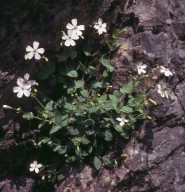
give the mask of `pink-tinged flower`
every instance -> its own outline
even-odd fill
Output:
[[[120,122],[119,125],[121,126],[126,125],[124,124],[129,122],[130,121],[125,118],[125,114],[122,114],[124,115],[120,115],[122,116],[115,119]]]
[[[70,30],[77,35],[80,36],[82,35],[82,32],[81,31],[85,30],[85,26],[83,25],[79,25],[78,27],[77,23],[77,19],[75,18],[76,19],[72,19],[70,24],[69,22],[66,27],[69,31]]]
[[[39,173],[40,170],[39,170],[42,166],[42,164],[38,164],[37,161],[32,161],[34,162],[30,164],[30,169],[28,170],[32,171],[30,172],[35,171],[35,173]]]
[[[169,69],[162,66],[160,66],[160,72],[164,74],[166,76],[172,76],[173,74]]]
[[[26,52],[29,52],[25,55],[25,59],[32,59],[33,57],[37,60],[40,60],[41,58],[41,56],[44,52],[45,51],[44,48],[39,48],[39,42],[35,41],[33,43],[33,49],[32,47],[28,45],[26,48]]]
[[[19,77],[17,80],[17,84],[18,86],[13,87],[13,92],[16,93],[17,93],[17,97],[20,98],[24,95],[27,97],[29,97],[31,93],[31,87],[36,84],[36,81],[34,80],[29,80],[30,75],[27,72],[24,76],[24,78]]]
[[[96,21],[93,27],[97,30],[98,30],[99,35],[100,35],[107,32],[107,28],[106,30],[107,24],[102,22],[104,21],[100,18],[99,19],[97,23]]]
[[[75,40],[79,39],[79,36],[71,30],[68,30],[67,35],[64,33],[63,34],[62,39],[65,40],[65,44],[64,42],[65,46],[75,46],[76,44],[77,43],[73,40]]]

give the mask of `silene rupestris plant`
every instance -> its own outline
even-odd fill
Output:
[[[56,156],[59,156],[60,161],[59,166],[55,164],[49,165],[45,165],[46,162],[42,162],[33,161],[30,165],[30,171],[41,174],[43,179],[55,180],[56,176],[59,180],[64,178],[65,169],[70,167],[71,163],[82,162],[93,164],[98,171],[102,166],[115,167],[117,164],[117,159],[111,158],[109,154],[118,140],[128,139],[130,132],[134,129],[137,121],[152,118],[146,114],[145,107],[148,102],[156,103],[151,99],[147,98],[145,92],[140,92],[136,91],[137,87],[142,83],[142,79],[147,78],[146,71],[147,66],[141,62],[137,66],[137,73],[136,77],[130,76],[128,82],[115,91],[111,84],[111,74],[115,71],[114,67],[110,62],[111,53],[119,47],[119,44],[114,42],[111,36],[101,47],[97,42],[95,38],[101,38],[107,31],[107,24],[100,19],[87,29],[84,25],[78,25],[77,19],[73,19],[66,26],[68,32],[62,31],[61,52],[58,54],[56,62],[51,62],[44,56],[45,48],[39,48],[39,42],[33,41],[33,47],[27,45],[26,50],[25,59],[45,60],[44,69],[39,73],[38,77],[39,81],[46,81],[53,87],[56,93],[53,99],[49,99],[39,92],[38,83],[34,80],[30,80],[30,76],[28,73],[17,79],[17,86],[13,87],[13,92],[16,93],[18,98],[27,97],[32,97],[38,102],[39,106],[36,106],[36,112],[24,112],[21,107],[15,108],[5,105],[4,108],[16,110],[19,113],[23,113],[22,118],[29,120],[37,119],[39,132],[37,141],[35,141],[35,147],[38,149],[44,146],[51,148]],[[87,30],[101,36],[99,37],[88,35],[88,39],[85,41],[82,35]],[[169,69],[163,67],[160,72],[170,77],[172,74]],[[79,49],[75,49],[79,40],[81,41],[79,46],[84,47]],[[164,98],[166,94],[160,89],[160,95]],[[161,88],[159,84],[157,89]],[[58,171],[58,167],[62,168]],[[117,36],[117,34],[112,35]]]

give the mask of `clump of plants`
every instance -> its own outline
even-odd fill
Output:
[[[117,90],[111,85],[111,75],[115,70],[110,61],[111,53],[120,46],[116,43],[110,37],[103,47],[99,47],[99,54],[95,54],[97,50],[93,50],[93,39],[84,40],[83,33],[85,30],[85,25],[78,25],[77,19],[72,19],[71,23],[66,24],[67,32],[62,32],[61,52],[57,57],[57,62],[48,62],[48,58],[44,56],[45,48],[39,48],[39,42],[33,41],[33,47],[27,45],[25,57],[26,60],[34,59],[39,62],[39,60],[44,59],[46,63],[42,65],[44,69],[38,74],[38,80],[50,83],[57,94],[54,99],[50,99],[40,93],[39,84],[34,80],[30,80],[30,76],[28,73],[17,79],[17,86],[13,87],[13,92],[16,93],[18,98],[27,97],[32,97],[38,102],[39,106],[35,106],[36,112],[24,112],[22,107],[16,108],[4,105],[4,108],[13,109],[22,114],[23,118],[29,120],[37,120],[39,129],[38,138],[35,142],[36,149],[46,146],[52,149],[55,154],[61,156],[60,166],[61,170],[57,170],[59,165],[46,165],[42,162],[33,161],[30,165],[30,170],[40,174],[44,180],[45,178],[53,180],[57,177],[59,179],[63,179],[65,175],[62,168],[70,167],[72,163],[78,162],[79,163],[83,162],[91,164],[98,170],[103,166],[115,167],[118,161],[108,156],[117,140],[121,140],[128,139],[130,132],[134,129],[137,122],[142,119],[151,119],[145,112],[145,107],[146,101],[155,102],[147,98],[145,92],[136,92],[135,89],[140,85],[143,78],[147,77],[146,72],[146,65],[141,63],[137,66],[138,78],[134,78],[130,76],[129,81]],[[103,23],[102,19],[100,19],[88,28],[92,32],[102,36],[103,40],[103,34],[107,32],[107,24]],[[75,49],[77,42],[81,39],[83,45],[83,49]],[[164,67],[160,69],[169,76],[173,74],[168,69]],[[158,85],[162,97],[168,94],[162,92],[161,87]]]

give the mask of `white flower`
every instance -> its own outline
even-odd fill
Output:
[[[63,40],[65,40],[65,44],[64,42],[65,46],[75,46],[76,44],[74,40],[80,39],[79,38],[79,36],[71,30],[68,30],[67,34],[68,32],[68,35],[67,35],[64,33],[62,37]]]
[[[83,35],[82,34],[81,30],[82,31],[85,30],[85,26],[83,25],[81,25],[77,26],[77,19],[76,18],[71,20],[72,24],[68,23],[66,27],[68,30],[72,30],[73,32],[79,36]]]
[[[160,66],[160,72],[164,74],[166,76],[172,76],[173,74],[169,69],[162,66]]]
[[[28,45],[26,48],[26,52],[30,52],[25,55],[25,59],[33,59],[31,58],[35,57],[35,59],[40,60],[41,58],[40,54],[43,54],[45,50],[43,49],[45,48],[38,48],[39,46],[39,42],[35,41],[33,43],[33,49],[32,47]]]
[[[17,97],[20,98],[24,95],[27,97],[29,97],[31,92],[31,87],[36,84],[35,80],[29,80],[30,75],[27,72],[24,76],[24,79],[20,77],[17,80],[17,84],[18,86],[13,87],[13,92],[16,93],[17,93]]]
[[[42,164],[38,164],[37,161],[32,161],[34,162],[30,164],[30,169],[29,169],[31,172],[34,171],[37,173],[39,173],[39,168],[43,167],[42,166]]]
[[[168,98],[168,93],[159,83],[157,86],[158,90],[156,91],[161,95],[159,96],[164,97]]]
[[[126,125],[124,124],[130,121],[126,119],[125,118],[125,114],[122,114],[124,115],[120,115],[122,116],[115,119],[120,122],[119,125],[121,126]]]
[[[138,74],[144,73],[145,75],[146,71],[147,70],[145,70],[147,66],[148,65],[146,65],[141,62],[136,66],[137,68]]]
[[[107,24],[102,22],[104,21],[100,18],[99,18],[98,22],[95,22],[94,27],[97,31],[98,30],[99,35],[100,35],[107,32],[107,28],[106,30]]]

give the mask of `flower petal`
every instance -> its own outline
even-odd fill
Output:
[[[34,50],[38,49],[39,45],[39,42],[35,41],[34,40],[33,45]]]
[[[24,90],[23,92],[26,97],[29,97],[31,92],[28,90]]]
[[[36,169],[32,167],[28,169],[31,171],[31,172],[35,170]]]
[[[37,167],[40,168],[42,167],[42,164],[38,164]]]
[[[106,22],[105,24],[104,22],[101,26],[103,27],[101,28],[106,28],[107,26]]]
[[[35,171],[37,173],[39,173],[39,170],[36,166]]]
[[[75,41],[71,39],[70,41],[71,45],[71,46],[75,46],[76,45]]]
[[[33,54],[35,53],[32,52],[28,53],[26,57],[28,58],[26,59],[33,59],[31,58],[35,55]]]
[[[32,52],[33,50],[34,49],[30,46],[27,46],[26,49],[27,52]]]
[[[120,122],[120,126],[122,126],[126,124],[124,123],[126,122],[122,121]]]
[[[81,34],[83,33],[79,30],[76,30],[76,34],[79,36],[83,35]]]
[[[17,95],[18,98],[21,98],[23,96],[23,92],[24,91],[20,90]]]
[[[69,39],[67,39],[64,44],[66,45],[64,46],[68,46],[67,47],[71,45],[71,40]]]
[[[24,76],[25,81],[26,80],[29,80],[30,74],[28,73],[27,72]]]
[[[25,87],[24,86],[24,79],[20,77],[17,79],[17,85],[21,88]]]
[[[35,55],[34,55],[36,60],[40,60],[41,58],[41,57],[36,51]]]
[[[85,25],[81,25],[77,26],[77,29],[82,31],[85,30]]]
[[[16,86],[14,87],[13,88],[13,92],[16,93],[22,90],[21,89],[21,88]]]
[[[66,28],[70,30],[74,29],[74,26],[72,24],[68,23],[66,26]]]
[[[122,121],[122,118],[119,117],[115,119],[118,121]]]
[[[62,36],[62,39],[65,40],[69,39],[69,38],[66,34]]]
[[[43,48],[39,48],[37,51],[37,53],[43,54],[45,51],[45,49]]]
[[[74,25],[72,26],[77,26],[77,19],[75,18],[71,20],[72,24]]]

